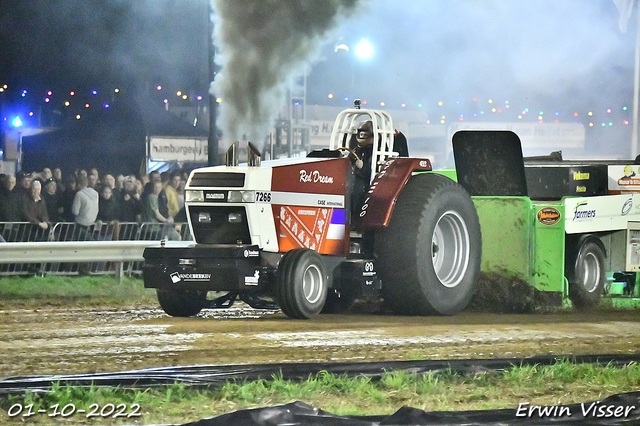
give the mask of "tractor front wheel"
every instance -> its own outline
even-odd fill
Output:
[[[188,317],[196,315],[207,305],[207,291],[185,290],[179,290],[157,289],[157,296],[159,303],[162,308],[168,315],[176,317]]]
[[[277,301],[282,311],[291,318],[306,319],[316,316],[323,310],[327,296],[328,286],[326,268],[320,255],[312,249],[301,248],[291,250],[283,255],[279,267],[277,281]]]

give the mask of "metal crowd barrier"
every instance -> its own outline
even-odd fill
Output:
[[[0,234],[7,243],[68,242],[123,241],[158,241],[164,239],[170,241],[193,241],[187,222],[173,224],[125,222],[95,223],[87,227],[71,222],[63,222],[57,223],[44,230],[38,225],[27,222],[0,222]],[[133,259],[129,261],[102,261],[88,262],[83,257],[82,261],[72,262],[20,262],[12,263],[0,262],[0,276],[15,275],[102,275],[107,274],[137,276],[141,274],[143,262],[139,259]],[[14,255],[6,260],[14,261]],[[26,251],[23,259],[29,257]],[[60,250],[60,245],[53,249]],[[47,243],[42,246],[52,246]],[[76,257],[72,260],[81,260]]]

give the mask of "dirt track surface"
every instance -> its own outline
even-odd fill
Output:
[[[524,357],[554,354],[621,354],[640,353],[640,310],[606,311],[582,314],[569,311],[554,314],[512,315],[465,313],[452,317],[405,317],[385,315],[323,315],[312,321],[291,320],[278,312],[258,311],[242,307],[225,310],[208,310],[193,318],[171,318],[158,308],[151,307],[144,309],[56,308],[0,310],[0,377],[111,372],[170,365],[301,362],[385,361],[415,359]]]

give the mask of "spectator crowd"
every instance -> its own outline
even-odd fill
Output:
[[[189,174],[185,171],[163,172],[153,171],[142,176],[101,174],[94,168],[88,170],[76,170],[70,175],[63,178],[61,170],[45,168],[39,172],[28,173],[21,171],[16,174],[0,174],[0,222],[31,222],[46,231],[52,224],[60,222],[74,222],[82,227],[87,227],[95,223],[128,222],[146,222],[163,223],[186,222],[186,216],[184,212],[184,185]]]

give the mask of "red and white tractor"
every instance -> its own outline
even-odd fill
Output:
[[[188,246],[176,247],[165,244],[145,249],[143,273],[145,288],[156,288],[160,306],[171,316],[192,316],[207,308],[226,308],[239,299],[258,309],[279,308],[291,318],[310,318],[322,312],[342,312],[360,295],[381,293],[387,305],[396,313],[410,315],[452,315],[465,308],[473,294],[481,264],[481,231],[474,204],[465,190],[450,178],[432,172],[429,159],[407,157],[405,136],[395,132],[391,117],[385,111],[355,108],[342,111],[335,121],[328,149],[313,151],[305,158],[290,158],[261,162],[258,150],[249,143],[247,164],[237,164],[237,142],[227,151],[227,165],[195,169],[186,184],[185,202],[189,225],[195,242]],[[361,204],[354,207],[354,141],[358,126],[363,121],[371,121],[374,137],[368,188]]]

